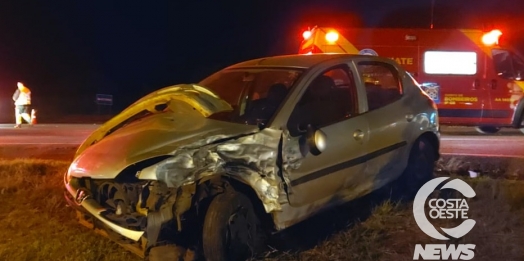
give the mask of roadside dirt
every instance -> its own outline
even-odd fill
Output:
[[[12,160],[13,159],[40,159],[55,160],[72,161],[75,152],[78,146],[61,146],[37,145],[28,145],[24,146],[10,145],[2,145],[0,148],[0,159]]]

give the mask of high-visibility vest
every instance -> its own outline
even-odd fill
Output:
[[[15,105],[30,105],[31,103],[31,93],[29,89],[27,88],[25,88],[21,91],[19,91],[18,96],[15,101]]]

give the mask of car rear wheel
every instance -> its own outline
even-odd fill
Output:
[[[499,127],[487,126],[479,126],[475,128],[477,132],[484,134],[492,134],[497,133],[500,129]]]
[[[229,191],[222,194],[217,195],[211,202],[205,217],[203,229],[203,250],[206,260],[214,261],[233,260],[245,260],[255,255],[263,250],[265,238],[259,218],[256,215],[252,204],[249,198],[243,194],[233,191]]]
[[[402,182],[405,194],[410,198],[413,198],[421,187],[428,181],[434,177],[434,170],[436,158],[434,146],[429,141],[423,138],[418,138],[414,144],[411,151],[406,169],[404,170]]]

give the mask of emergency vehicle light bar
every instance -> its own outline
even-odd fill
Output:
[[[325,34],[324,36],[326,41],[331,44],[335,43],[339,38],[339,33],[336,31],[332,29],[331,31],[325,32]],[[311,38],[316,27],[312,29],[305,30],[302,35],[305,41]],[[322,32],[324,32],[323,29]]]
[[[496,29],[486,33],[482,36],[482,42],[486,45],[490,46],[491,45],[498,45],[499,39],[502,34],[503,33],[499,30]]]
[[[331,31],[327,33],[326,33],[325,37],[326,41],[330,42],[328,43],[333,43],[337,41],[339,37],[339,34],[335,31]]]

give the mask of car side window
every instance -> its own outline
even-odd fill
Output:
[[[358,111],[358,102],[355,81],[352,73],[347,65],[340,65],[329,69],[323,72],[319,75],[309,84],[293,111],[288,122],[288,128],[293,136],[299,135],[298,127],[302,129],[309,124],[318,128],[333,124],[344,120],[355,115]]]
[[[383,107],[392,103],[400,99],[402,95],[402,88],[397,70],[391,65],[387,63],[375,61],[362,61],[358,63],[357,68],[363,82],[364,82],[366,91],[369,111]]]

